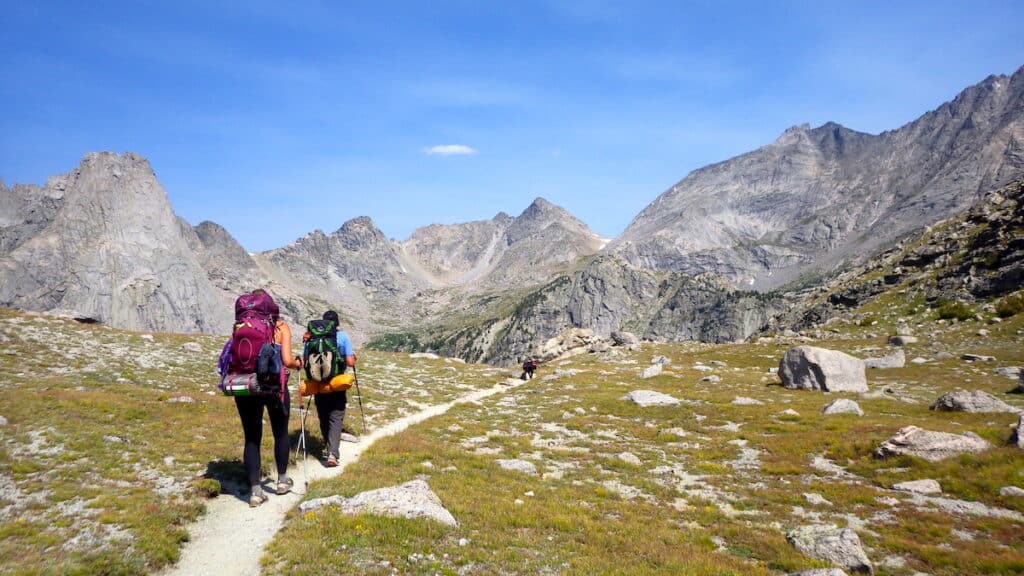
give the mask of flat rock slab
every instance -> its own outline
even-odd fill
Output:
[[[960,390],[942,395],[931,407],[932,410],[977,413],[1018,412],[1018,410],[986,392],[978,390]]]
[[[779,372],[784,387],[791,389],[803,389],[836,392],[868,392],[864,361],[860,359],[841,352],[810,346],[798,346],[787,351],[780,361]]]
[[[515,471],[533,475],[537,474],[537,468],[533,463],[525,460],[517,459],[499,459],[495,461],[500,467],[506,470]]]
[[[823,408],[822,412],[827,415],[840,414],[854,414],[858,416],[863,416],[864,412],[855,401],[848,399],[837,399],[832,402]]]
[[[885,356],[877,358],[868,358],[863,361],[866,368],[883,369],[900,368],[904,367],[906,362],[906,357],[905,353],[901,348],[894,352]]]
[[[666,394],[654,391],[646,390],[635,390],[627,394],[624,398],[635,403],[640,407],[659,406],[676,406],[680,404],[680,400]]]
[[[848,528],[840,529],[833,525],[814,525],[799,527],[789,532],[786,537],[788,542],[801,553],[813,558],[828,562],[856,573],[873,574],[873,567],[865,552],[857,535],[854,531]]]
[[[908,481],[895,484],[893,488],[897,490],[921,494],[938,494],[942,492],[941,486],[936,480],[930,479],[921,479],[923,480]]]
[[[337,507],[346,515],[366,514],[413,519],[418,518],[428,518],[449,526],[458,526],[458,522],[444,506],[438,497],[424,480],[415,480],[397,486],[378,489],[360,493],[353,497],[348,498],[337,495],[303,502],[299,507],[301,512],[313,511],[325,506]]]
[[[962,434],[956,434],[924,430],[915,426],[909,426],[899,429],[894,436],[880,445],[874,452],[875,456],[882,458],[899,455],[908,455],[922,458],[929,461],[938,461],[964,453],[978,453],[993,448],[991,444],[972,433]]]
[[[764,403],[756,399],[751,398],[747,397],[736,397],[730,404],[741,406],[746,406],[763,405]]]

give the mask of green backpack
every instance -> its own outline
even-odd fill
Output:
[[[333,321],[321,319],[311,320],[307,325],[307,332],[308,338],[305,344],[303,356],[304,371],[307,380],[318,382],[328,382],[335,376],[344,372],[344,361],[337,346],[337,327]]]

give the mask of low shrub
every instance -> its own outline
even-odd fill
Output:
[[[972,319],[975,314],[974,310],[962,302],[958,301],[940,301],[937,306],[936,310],[939,318],[948,320],[953,319],[961,321]]]
[[[999,316],[1003,318],[1014,316],[1024,310],[1024,292],[1017,292],[1017,293],[1006,296],[997,303],[996,307],[996,311]]]

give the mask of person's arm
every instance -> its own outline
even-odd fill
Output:
[[[290,327],[284,322],[278,322],[275,339],[281,347],[282,361],[286,367],[297,369],[301,368],[301,358],[293,356]]]
[[[356,359],[351,342],[347,334],[341,331],[338,335],[338,346],[339,350],[344,356],[346,360],[346,365],[353,368],[356,364]]]

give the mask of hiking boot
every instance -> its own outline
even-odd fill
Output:
[[[337,457],[333,455],[329,455],[326,460],[325,465],[327,468],[337,467],[339,464]]]
[[[267,502],[268,498],[266,494],[264,494],[262,490],[253,490],[250,496],[249,501],[249,505],[252,509],[258,507],[264,503]]]
[[[291,491],[294,483],[292,479],[287,477],[277,482],[276,491],[277,495],[284,495]]]

